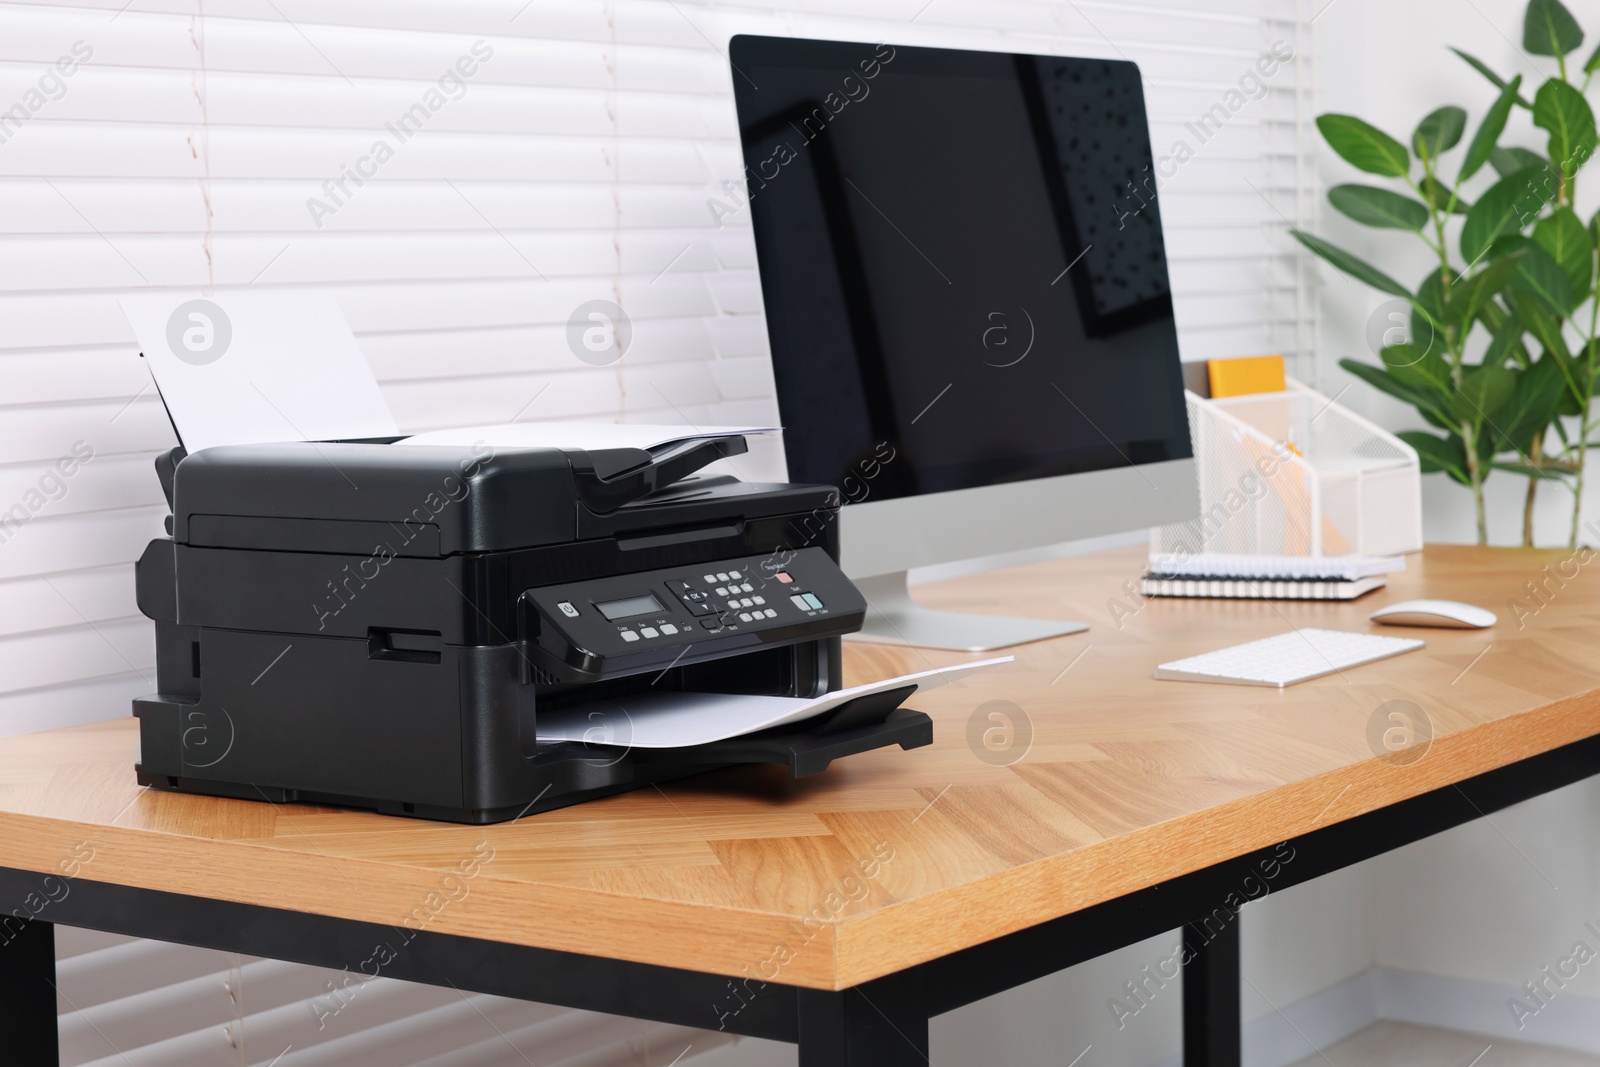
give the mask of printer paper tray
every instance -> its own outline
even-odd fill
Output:
[[[932,743],[932,720],[926,714],[898,706],[916,690],[914,685],[860,697],[824,715],[764,731],[682,749],[632,749],[634,763],[644,766],[676,763],[714,766],[753,763],[785,764],[795,778],[822,773],[837,758],[892,745],[908,750]],[[602,751],[621,751],[600,746],[589,746]]]

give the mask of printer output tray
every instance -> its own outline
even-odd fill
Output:
[[[924,746],[932,742],[932,720],[925,714],[898,706],[917,689],[914,685],[888,691],[862,696],[814,719],[685,749],[635,750],[635,760],[642,765],[709,759],[713,764],[772,763],[786,764],[793,777],[804,777],[824,772],[834,759],[897,743],[903,750]]]
[[[205,777],[203,768],[191,767],[179,775],[156,774],[140,766],[139,784],[173,791],[281,803],[325,804],[442,821],[477,824],[502,822],[646,786],[737,765],[779,764],[796,778],[822,773],[836,759],[894,745],[906,750],[930,745],[934,729],[929,715],[899,706],[916,689],[915,685],[860,697],[812,719],[694,747],[670,749],[631,749],[615,746],[566,742],[551,745],[530,760],[558,778],[563,769],[576,770],[593,783],[541,794],[528,804],[495,809],[463,808],[218,780]],[[159,718],[167,718],[181,735],[196,728],[181,715],[156,715],[152,700],[141,700],[140,716],[148,730]]]

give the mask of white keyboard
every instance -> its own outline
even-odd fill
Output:
[[[1157,666],[1155,679],[1278,687],[1280,688],[1424,647],[1425,641],[1318,629],[1302,629]]]

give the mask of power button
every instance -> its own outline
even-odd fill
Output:
[[[558,609],[566,616],[570,618],[576,618],[579,614],[578,609],[570,602],[561,602],[557,604]]]

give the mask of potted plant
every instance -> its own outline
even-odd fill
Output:
[[[1585,93],[1600,62],[1598,47],[1578,71],[1567,60],[1583,44],[1583,31],[1559,0],[1530,0],[1525,17],[1523,51],[1554,58],[1557,69],[1528,98],[1520,75],[1507,81],[1471,55],[1454,50],[1501,91],[1460,152],[1469,118],[1461,107],[1443,106],[1424,117],[1405,144],[1353,115],[1324,114],[1316,122],[1329,147],[1357,169],[1390,180],[1390,185],[1341,184],[1328,191],[1331,206],[1362,225],[1407,232],[1427,246],[1438,262],[1413,288],[1322,238],[1294,229],[1299,242],[1341,271],[1410,305],[1410,337],[1381,347],[1381,366],[1343,359],[1340,366],[1374,387],[1413,406],[1432,429],[1399,434],[1418,451],[1424,472],[1441,472],[1472,490],[1478,542],[1488,543],[1483,483],[1497,469],[1530,478],[1523,512],[1523,543],[1531,546],[1534,503],[1540,482],[1561,482],[1573,495],[1570,541],[1576,546],[1596,375],[1600,372],[1595,257],[1600,238],[1600,215],[1585,224],[1571,206],[1578,173],[1596,151],[1596,123]],[[1546,137],[1541,151],[1500,145],[1508,120],[1521,107]],[[1462,187],[1482,174],[1494,177],[1469,203]]]

